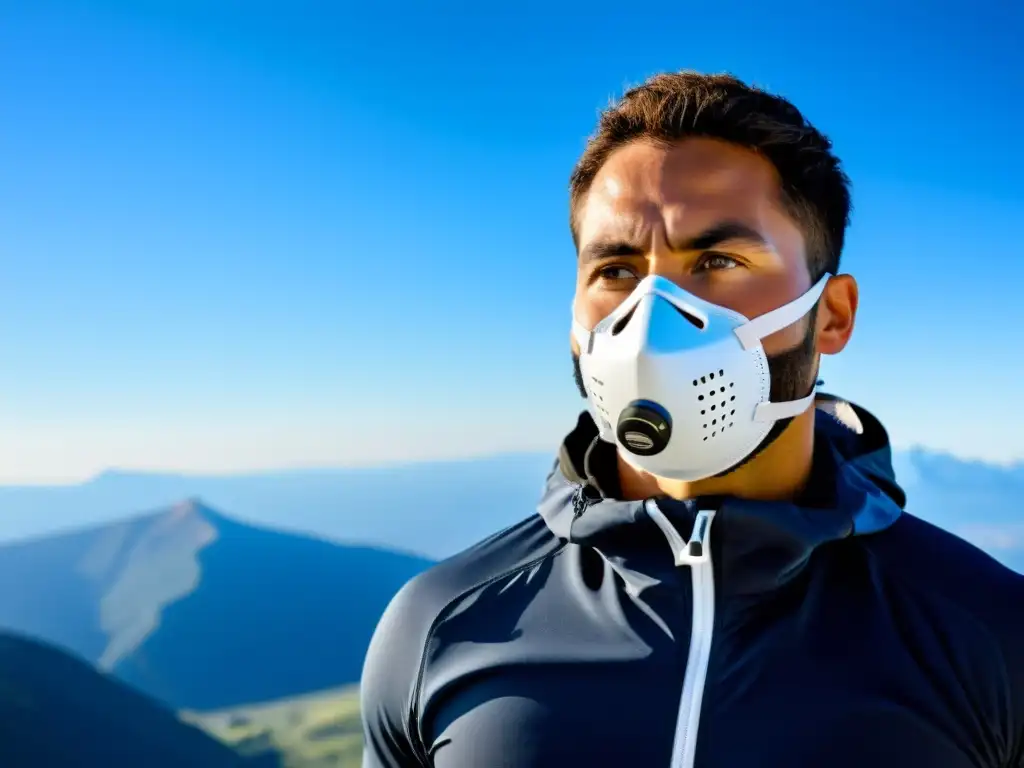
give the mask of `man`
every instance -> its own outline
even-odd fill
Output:
[[[858,304],[857,283],[837,271],[850,209],[849,184],[828,142],[789,102],[728,77],[685,72],[654,77],[607,110],[571,177],[571,226],[579,260],[571,339],[577,383],[589,407],[563,445],[537,514],[430,570],[403,588],[381,620],[368,654],[362,684],[366,767],[565,768],[569,766],[823,768],[1019,768],[1024,765],[1024,580],[966,543],[902,511],[905,497],[893,478],[887,434],[875,417],[855,406],[815,393],[819,355],[840,353],[851,337]]]

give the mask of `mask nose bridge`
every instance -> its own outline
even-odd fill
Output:
[[[638,321],[643,322],[649,329],[654,320],[668,310],[686,321],[700,333],[708,327],[709,319],[708,313],[696,302],[688,301],[686,297],[678,295],[675,291],[665,290],[655,283],[648,286],[646,291],[636,293],[624,302],[615,314],[615,318],[608,327],[611,336],[618,336],[634,323]]]
[[[667,292],[656,288],[655,295],[665,301],[683,317],[699,330],[703,331],[709,326],[709,313],[697,302],[691,301],[688,296],[681,296],[674,292]]]
[[[699,332],[708,328],[712,311],[705,301],[689,293],[673,282],[659,275],[650,275],[641,281],[630,295],[607,316],[596,324],[592,330],[586,330],[575,316],[575,299],[572,305],[573,334],[583,351],[592,352],[594,333],[607,332],[612,336],[617,336],[633,323],[638,311],[646,301],[645,314],[652,315],[655,301],[663,301]]]
[[[608,332],[613,336],[618,335],[630,322],[637,309],[644,300],[654,292],[650,290],[650,282],[645,279],[637,288],[606,316],[594,326],[592,333]]]

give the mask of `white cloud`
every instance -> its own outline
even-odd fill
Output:
[[[1013,524],[994,525],[986,524],[971,524],[956,528],[954,532],[966,540],[991,553],[1024,550],[1024,523]]]

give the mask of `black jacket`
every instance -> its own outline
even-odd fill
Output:
[[[548,482],[537,514],[416,577],[397,595],[383,617],[368,652],[362,683],[366,768],[433,766],[444,768],[567,768],[605,766],[635,768],[1024,768],[1024,579],[958,538],[903,512],[904,497],[893,478],[886,432],[870,414],[856,408],[859,432],[823,411],[817,414],[814,484],[800,504],[723,499],[618,501],[613,463],[588,416],[582,416]]]

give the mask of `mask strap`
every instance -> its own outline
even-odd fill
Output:
[[[755,408],[754,421],[773,423],[783,419],[794,417],[807,410],[812,404],[816,397],[816,386],[808,396],[797,400],[778,402],[761,402]]]
[[[819,299],[831,274],[826,272],[817,283],[801,296],[786,304],[749,321],[736,328],[735,333],[744,350],[748,350],[757,346],[763,338],[791,325],[808,313]]]
[[[572,328],[572,332],[575,339],[579,345],[581,353],[585,353],[589,351],[589,346],[592,333],[586,329],[573,317]]]
[[[577,320],[575,312],[575,301],[573,301],[571,309],[572,313],[572,334],[579,346],[581,355],[592,352],[591,345],[593,332],[587,329]]]

